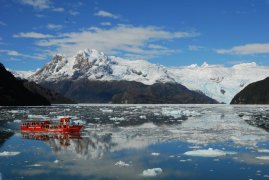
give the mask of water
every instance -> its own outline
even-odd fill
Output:
[[[48,107],[17,107],[11,108],[1,107],[0,112],[0,179],[128,179],[146,179],[150,178],[159,179],[262,179],[269,178],[269,106],[240,106],[218,105],[135,105],[125,106],[103,105],[61,105]],[[56,134],[21,134],[19,127],[20,120],[33,119],[51,119],[57,121],[58,116],[69,115],[75,122],[84,124],[85,128],[80,135]]]

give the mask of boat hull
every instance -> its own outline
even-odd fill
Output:
[[[83,127],[82,125],[77,125],[75,126],[71,126],[64,128],[60,127],[52,128],[48,128],[38,127],[40,126],[33,127],[21,126],[21,131],[30,132],[80,132]]]

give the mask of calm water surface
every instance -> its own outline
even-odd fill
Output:
[[[0,179],[152,179],[269,179],[269,106],[240,106],[218,105],[136,105],[124,106],[102,105],[59,105],[48,107],[18,107],[10,108],[0,107]],[[46,119],[57,121],[58,116],[70,115],[75,123],[83,123],[85,127],[81,134],[44,134],[20,133],[19,126],[21,120]]]

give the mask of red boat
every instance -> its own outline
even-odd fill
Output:
[[[23,121],[20,127],[21,131],[40,132],[80,132],[80,131],[83,127],[83,125],[72,125],[70,119],[70,117],[63,117],[61,118],[60,119],[59,124],[54,124],[47,120],[43,121]]]

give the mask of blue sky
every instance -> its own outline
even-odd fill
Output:
[[[75,0],[0,0],[0,60],[6,67],[16,70],[33,70],[41,67],[48,62],[55,53],[60,53],[68,56],[73,55],[80,49],[93,48],[104,52],[108,55],[113,55],[131,59],[144,59],[154,63],[158,63],[168,66],[183,66],[193,64],[201,64],[206,61],[210,64],[222,64],[226,66],[231,66],[238,63],[255,61],[259,65],[269,66],[269,0],[184,0]]]

